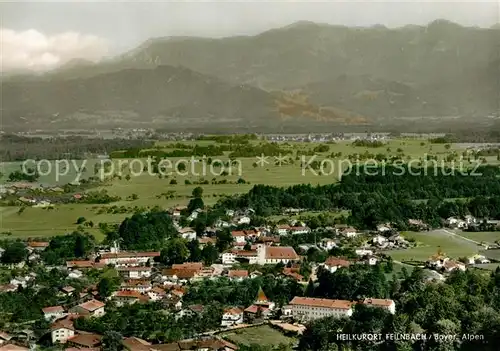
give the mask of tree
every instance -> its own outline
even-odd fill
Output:
[[[119,333],[115,331],[106,331],[103,336],[102,343],[102,347],[103,351],[119,351],[123,350],[123,346],[122,342],[123,340],[123,336]]]
[[[217,259],[219,256],[217,249],[212,243],[208,243],[203,249],[201,254],[204,264],[208,266],[213,264]]]
[[[175,238],[168,240],[163,250],[161,250],[160,257],[160,261],[167,265],[178,264],[186,262],[189,257],[190,252],[187,247],[184,239],[180,238]]]
[[[15,264],[19,263],[23,261],[27,258],[28,252],[26,246],[23,242],[19,241],[12,242],[8,242],[3,246],[4,250],[5,250],[0,258],[0,261],[5,264]]]
[[[110,278],[106,278],[108,277],[103,277],[99,282],[97,285],[97,289],[100,297],[105,298],[110,297],[114,290],[114,285]]]
[[[224,229],[222,230],[217,232],[216,235],[216,246],[219,252],[223,252],[229,248],[233,241],[233,238],[231,234],[228,229]]]
[[[190,213],[197,209],[203,209],[204,207],[204,203],[202,199],[200,198],[192,198],[188,204],[187,208]]]
[[[203,188],[198,186],[199,187],[194,188],[192,192],[193,199],[194,198],[201,198],[203,194]]]
[[[86,223],[86,218],[84,217],[80,217],[76,220],[76,224],[79,225],[84,223],[85,221]]]
[[[192,240],[187,243],[187,247],[189,251],[189,260],[192,262],[197,262],[201,261],[202,257],[202,251],[199,246],[199,241],[197,240]]]

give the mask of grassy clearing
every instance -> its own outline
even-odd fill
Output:
[[[495,241],[500,240],[500,232],[459,232],[460,235],[466,238],[479,242],[483,242],[493,244]]]
[[[267,346],[289,345],[293,343],[294,339],[284,335],[280,332],[274,329],[267,325],[264,325],[256,327],[248,328],[236,330],[232,332],[227,333],[220,335],[224,338],[236,344],[241,345],[249,346],[255,344],[266,347]]]
[[[400,261],[410,260],[411,261],[426,261],[430,256],[435,255],[440,248],[448,257],[456,258],[468,256],[478,253],[481,249],[481,247],[470,242],[459,238],[440,230],[425,232],[407,232],[403,233],[404,237],[413,239],[418,243],[417,247],[405,250],[393,250],[385,252],[388,254],[395,260]]]

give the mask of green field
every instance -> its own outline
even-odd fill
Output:
[[[19,207],[0,207],[0,232],[12,232],[14,237],[34,237],[58,235],[76,229],[75,220],[81,216],[94,223],[108,222],[119,223],[132,212],[119,214],[98,213],[100,208],[115,205],[130,208],[159,206],[165,209],[177,205],[186,205],[193,189],[198,186],[202,186],[204,190],[203,201],[208,205],[212,205],[223,196],[247,192],[256,184],[265,184],[279,186],[288,186],[296,184],[328,184],[338,181],[339,176],[348,165],[348,157],[357,154],[382,154],[389,156],[398,154],[407,159],[422,159],[427,153],[442,159],[455,151],[459,156],[463,150],[453,145],[449,149],[443,144],[432,144],[424,140],[392,140],[380,147],[354,147],[351,140],[328,144],[329,152],[315,153],[317,162],[327,158],[332,162],[324,164],[325,176],[309,169],[302,171],[301,160],[310,161],[314,156],[295,157],[291,155],[283,164],[277,164],[274,157],[267,157],[263,165],[256,165],[257,157],[239,158],[237,164],[230,166],[214,167],[206,163],[186,164],[186,175],[172,174],[161,178],[144,171],[138,175],[142,168],[148,162],[144,159],[137,160],[131,165],[132,160],[118,159],[113,161],[112,173],[116,177],[109,177],[105,184],[97,190],[104,189],[114,196],[120,196],[122,200],[109,205],[88,205],[82,204],[58,205],[52,210],[36,208],[27,208],[23,213],[18,214]],[[321,143],[288,142],[280,144],[280,148],[295,155],[297,151],[311,151]],[[67,175],[62,177],[56,183],[55,174],[40,177],[39,182],[47,184],[63,184],[75,180],[76,167],[71,163]],[[390,254],[399,257],[406,257],[409,253],[421,257],[436,248],[435,243],[429,243],[427,247],[416,248],[404,253],[396,251]],[[8,172],[20,169],[20,162],[1,164],[4,182]],[[85,178],[94,175],[94,163],[108,162],[93,159],[86,162]],[[171,158],[164,174],[172,172],[181,158]],[[191,145],[202,145],[217,144],[212,141],[188,141],[181,143]],[[438,242],[444,247],[451,245],[450,250],[461,253],[454,243]],[[161,149],[171,145],[171,142],[158,142],[157,147]],[[228,152],[226,156],[212,157],[213,160],[228,161]],[[125,200],[134,193],[138,199],[131,201]],[[89,229],[93,234],[100,236],[99,230]],[[490,157],[487,162],[497,162],[495,157]],[[225,184],[212,184],[213,181],[225,181]],[[236,183],[240,178],[244,180],[245,184]],[[173,197],[161,196],[167,193],[172,193]],[[332,153],[337,154],[335,158],[329,158]],[[209,184],[197,185],[206,180]],[[55,168],[55,162],[51,162],[51,167]],[[226,171],[228,175],[221,175],[222,171]],[[170,184],[174,178],[177,184]],[[262,141],[252,141],[254,145]],[[76,163],[81,168],[81,160]],[[192,184],[186,185],[186,180]]]
[[[468,257],[481,251],[483,247],[451,235],[441,230],[434,230],[436,231],[424,232],[406,232],[402,234],[406,238],[413,238],[417,243],[417,247],[404,250],[394,250],[386,251],[394,260],[401,261],[425,261],[431,256],[437,253],[440,248],[445,254],[451,258],[457,259],[461,257]]]
[[[496,240],[497,241],[500,240],[500,232],[460,232],[459,234],[464,237],[478,242],[486,242],[484,243],[494,244]]]
[[[296,339],[284,335],[279,331],[274,329],[267,325],[262,325],[262,326],[240,329],[227,333],[221,334],[222,337],[236,344],[241,345],[249,346],[254,344],[265,347],[275,347],[281,345],[292,345]]]

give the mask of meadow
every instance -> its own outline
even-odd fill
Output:
[[[221,334],[222,337],[236,344],[248,346],[257,345],[264,347],[277,347],[280,345],[289,345],[291,350],[295,339],[284,335],[279,331],[274,329],[267,325],[262,325],[262,326],[240,329],[235,330],[231,332]]]
[[[342,172],[349,164],[348,160],[356,155],[371,154],[381,154],[387,156],[399,155],[407,159],[423,160],[428,153],[443,161],[450,154],[460,155],[465,150],[454,145],[432,144],[424,140],[412,139],[388,140],[385,145],[378,147],[356,146],[350,141],[321,144],[328,145],[329,150],[322,152],[313,151],[321,143],[285,142],[278,145],[288,153],[286,159],[272,157],[258,158],[262,155],[238,158],[229,168],[227,164],[216,166],[214,161],[210,165],[207,158],[197,158],[199,162],[192,165],[190,158],[170,158],[163,176],[151,174],[144,168],[148,163],[146,159],[116,159],[109,161],[90,159],[86,161],[83,177],[95,176],[94,164],[108,164],[107,179],[97,190],[105,189],[111,196],[119,196],[122,200],[108,205],[68,204],[54,205],[55,209],[29,208],[19,214],[19,206],[0,207],[0,232],[12,232],[11,237],[42,237],[62,234],[77,229],[76,218],[84,217],[96,225],[88,231],[98,236],[100,232],[96,228],[99,223],[119,223],[132,213],[114,213],[105,209],[114,206],[124,206],[132,210],[135,206],[149,208],[156,206],[166,209],[178,205],[187,205],[192,190],[199,185],[204,189],[203,201],[208,205],[212,205],[223,196],[244,193],[251,189],[255,184],[263,184],[279,186],[290,186],[296,184],[328,184],[337,182]],[[74,181],[83,161],[77,161],[64,170],[66,175],[57,180],[54,173],[40,177],[39,182],[44,184],[61,185]],[[317,162],[328,158],[331,163],[325,163],[325,174],[309,169],[304,170],[301,165],[303,160],[309,162],[315,154]],[[20,168],[21,162],[0,164],[0,172],[4,174],[0,182],[5,182],[9,173]],[[216,145],[216,141],[183,141],[187,145]],[[171,151],[172,143],[158,142],[156,148],[160,150]],[[419,257],[428,255],[424,247],[415,249],[414,254]],[[218,159],[223,162],[229,162],[228,152],[224,156],[214,157],[212,161]],[[312,156],[297,157],[296,152],[309,152]],[[181,162],[187,168],[181,172],[175,171]],[[488,163],[497,163],[496,157],[488,157]],[[54,170],[56,165],[55,161],[51,161],[51,166]],[[263,141],[251,141],[256,145]],[[436,244],[447,244],[438,240]],[[399,258],[399,252],[392,253]]]
[[[391,256],[394,260],[403,262],[406,261],[419,261],[424,262],[430,257],[436,254],[440,248],[449,258],[457,259],[461,257],[467,257],[478,253],[482,251],[482,247],[469,241],[461,239],[460,237],[454,236],[442,230],[435,230],[427,232],[405,232],[401,234],[407,239],[414,239],[418,246],[409,249],[401,250],[391,250],[384,252]]]

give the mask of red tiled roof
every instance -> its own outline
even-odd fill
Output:
[[[231,234],[233,237],[239,237],[244,236],[242,237],[246,236],[245,232],[243,231],[232,231]]]
[[[199,262],[185,262],[187,263],[179,264],[174,264],[172,265],[172,269],[182,269],[199,270],[203,268],[203,263]]]
[[[127,290],[120,290],[122,291],[118,291],[115,295],[115,297],[126,298],[131,298],[140,299],[143,295],[137,291]]]
[[[267,246],[265,249],[266,251],[266,259],[298,259],[299,257],[295,251],[292,247]]]
[[[93,299],[92,300],[85,302],[79,305],[78,306],[88,311],[92,312],[96,310],[105,306],[105,305],[103,302]]]
[[[75,330],[72,319],[71,317],[67,318],[61,319],[52,324],[50,329],[53,330],[63,329],[63,328],[71,330]]]
[[[228,276],[231,277],[248,277],[248,271],[246,270],[229,270],[228,272]]]
[[[66,261],[66,266],[69,268],[90,268],[93,266],[94,262],[87,260],[75,260],[71,261]]]
[[[244,311],[237,307],[231,307],[233,308],[228,308],[224,310],[224,314],[228,314],[235,315],[242,314],[243,312]]]
[[[91,334],[79,334],[72,337],[68,339],[68,342],[87,347],[94,347],[98,346],[101,342],[102,340],[102,336],[98,334],[94,334],[90,333]]]
[[[123,258],[146,257],[158,257],[160,256],[160,252],[133,252],[121,251],[123,252],[111,253],[105,253],[101,254],[101,259]]]
[[[300,305],[317,307],[332,308],[339,309],[343,309],[347,310],[350,309],[353,303],[349,301],[345,300],[341,300],[323,299],[317,298],[299,297],[295,296],[290,303],[290,305]]]
[[[348,260],[331,256],[329,257],[328,257],[324,264],[330,267],[338,267],[336,266],[346,267],[350,266],[350,262]]]
[[[262,307],[264,306],[254,304],[245,309],[244,311],[249,313],[256,314],[259,309],[260,308],[262,312],[266,312],[270,310],[266,307]]]
[[[45,313],[60,313],[64,312],[64,310],[62,306],[52,306],[48,307],[42,308],[42,312]]]
[[[394,303],[393,300],[387,299],[381,299],[367,298],[363,300],[362,304],[367,305],[371,305],[383,307],[387,307],[391,306]]]
[[[49,246],[49,242],[38,242],[32,241],[27,243],[29,247],[36,248],[44,248]]]

